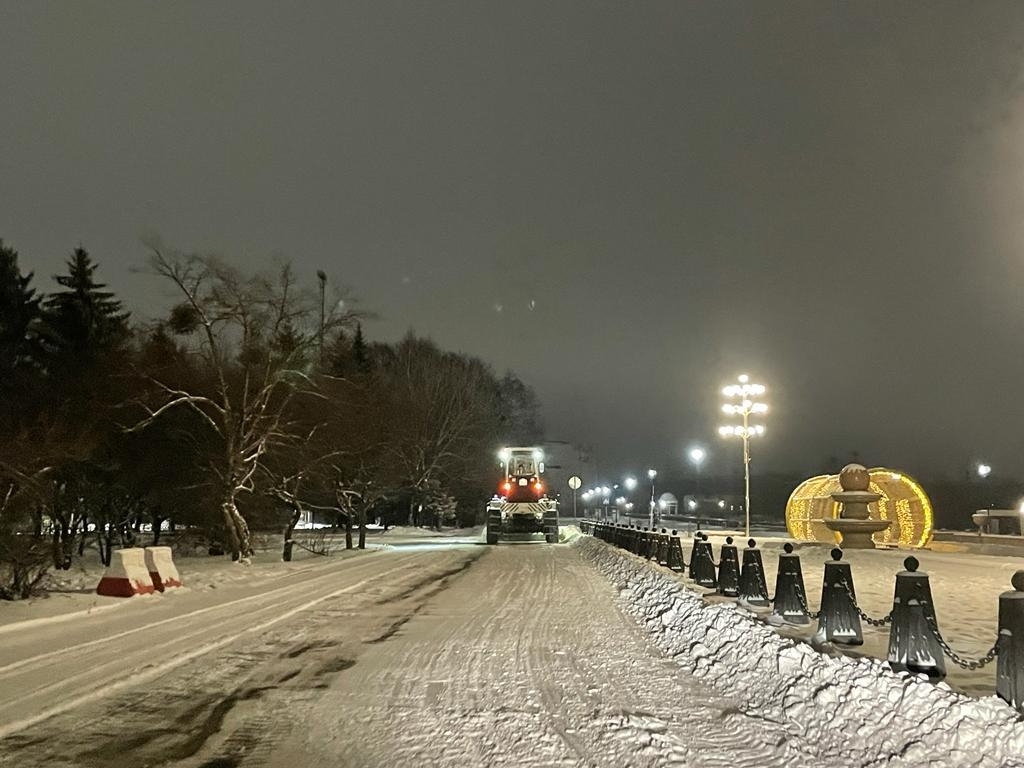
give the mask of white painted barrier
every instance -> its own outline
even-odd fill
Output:
[[[120,597],[129,597],[139,594],[152,594],[155,588],[146,566],[144,551],[142,548],[130,548],[112,551],[111,562],[95,591],[100,595]]]
[[[172,550],[169,546],[145,547],[145,563],[155,589],[162,592],[168,588],[182,587],[182,583],[178,572],[173,562]]]

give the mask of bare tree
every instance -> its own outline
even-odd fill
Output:
[[[287,414],[296,394],[316,390],[311,376],[322,328],[331,329],[350,322],[353,316],[336,304],[320,325],[320,307],[313,294],[298,288],[294,272],[288,263],[281,264],[273,276],[245,275],[214,257],[168,253],[159,244],[150,243],[150,263],[156,274],[174,285],[184,301],[173,309],[167,327],[188,340],[188,349],[208,378],[204,384],[185,389],[153,376],[154,399],[146,404],[148,415],[129,429],[141,430],[172,409],[190,408],[215,437],[219,447],[209,466],[217,479],[219,500],[228,546],[234,559],[247,562],[252,553],[250,527],[238,506],[238,495],[254,491],[257,475],[269,453],[297,438]]]
[[[380,369],[380,392],[386,403],[382,410],[384,450],[415,501],[438,483],[444,485],[456,478],[483,478],[491,467],[499,429],[500,407],[497,385],[491,369],[477,359],[441,351],[431,342],[409,336],[397,345],[392,356]]]

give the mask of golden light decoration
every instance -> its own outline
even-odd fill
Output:
[[[906,474],[887,468],[874,468],[869,470],[871,491],[882,496],[879,500],[868,505],[870,519],[892,521],[890,527],[874,535],[873,539],[877,545],[897,545],[907,547],[925,547],[930,543],[934,526],[934,517],[931,503],[921,486]],[[791,494],[786,507],[786,522],[789,533],[794,539],[827,543],[839,543],[839,534],[831,531],[822,523],[822,519],[839,517],[841,505],[831,498],[831,494],[841,491],[838,474],[813,477],[800,484]]]

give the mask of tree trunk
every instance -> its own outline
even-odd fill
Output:
[[[113,523],[107,522],[96,528],[98,546],[101,562],[105,566],[109,566],[112,558],[113,538],[113,533],[114,527]]]
[[[79,537],[78,552],[79,557],[83,557],[86,541],[86,537],[88,529],[88,521],[87,517],[83,516],[82,521],[82,534],[80,538]]]
[[[243,564],[250,564],[253,553],[249,528],[244,518],[238,510],[234,498],[234,494],[229,494],[222,504],[222,509],[229,548],[233,561],[239,562]]]
[[[52,556],[54,568],[59,571],[62,567],[63,559],[63,549],[61,543],[61,526],[54,519],[52,534]]]
[[[295,528],[301,517],[301,509],[298,504],[294,504],[292,514],[286,527],[284,533],[284,545],[282,555],[282,560],[289,563],[292,559],[293,541],[292,537]]]
[[[34,538],[41,539],[43,531],[43,515],[41,507],[37,507],[32,513],[33,521],[33,530]]]
[[[367,518],[366,509],[361,506],[358,515],[358,528],[359,532],[358,539],[358,548],[361,550],[365,550],[366,546],[366,524]]]
[[[164,518],[160,515],[159,511],[152,511],[151,515],[152,531],[153,537],[151,546],[159,546],[159,541],[161,534],[162,525]]]
[[[352,517],[351,513],[347,513],[345,518],[346,550],[351,550],[353,547],[352,526]]]

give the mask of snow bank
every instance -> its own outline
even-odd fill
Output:
[[[590,537],[581,537],[572,544],[619,588],[625,608],[647,628],[656,644],[673,656],[676,662],[709,685],[746,701],[745,713],[787,725],[793,742],[810,755],[843,766],[950,766],[995,767],[1024,766],[1024,720],[1010,707],[995,697],[975,699],[956,693],[944,684],[932,685],[926,679],[892,671],[886,662],[866,658],[832,657],[814,650],[809,644],[783,637],[730,604],[711,605],[670,577],[651,568],[642,560]]]

